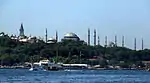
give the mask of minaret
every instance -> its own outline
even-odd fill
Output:
[[[94,46],[96,46],[96,30],[94,28]]]
[[[136,50],[136,37],[134,40],[134,50]]]
[[[100,37],[98,35],[98,45],[100,45]]]
[[[46,30],[45,37],[46,41],[45,39],[46,43],[47,43],[48,40],[47,39],[48,34],[47,33],[47,27]]]
[[[56,42],[58,42],[58,32],[56,30]]]
[[[90,29],[88,29],[88,45],[90,45]]]
[[[115,34],[115,46],[117,46],[117,36]]]
[[[105,36],[105,47],[107,47],[107,36]]]
[[[20,31],[20,35],[18,36],[25,36],[24,33],[23,23],[21,23]]]
[[[124,47],[124,36],[122,36],[122,47]]]
[[[142,50],[144,50],[144,42],[142,37]]]

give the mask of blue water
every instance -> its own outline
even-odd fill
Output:
[[[150,83],[150,72],[145,71],[131,70],[89,70],[67,71],[29,71],[26,69],[0,69],[0,83]]]

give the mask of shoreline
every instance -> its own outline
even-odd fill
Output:
[[[69,69],[72,70],[143,70],[147,71],[149,69],[142,68],[138,69],[140,68],[117,68],[119,69],[115,68],[90,68],[84,69],[80,68],[82,69]],[[2,66],[4,67],[0,66],[0,69],[30,69],[30,67],[18,66]],[[59,69],[62,70],[64,69]]]

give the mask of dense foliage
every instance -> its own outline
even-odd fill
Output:
[[[133,64],[137,65],[141,65],[141,61],[146,61],[150,60],[150,50],[148,49],[135,51],[124,47],[116,47],[118,46],[110,47],[106,47],[108,48],[99,45],[95,46],[89,46],[82,41],[77,42],[73,41],[64,41],[52,44],[47,44],[43,42],[45,41],[39,40],[38,42],[34,43],[22,43],[18,41],[14,40],[13,40],[7,35],[3,35],[5,36],[0,36],[0,60],[1,64],[6,65],[11,65],[22,64],[25,62],[29,62],[33,61],[36,62],[42,59],[48,59],[52,60],[56,62],[69,63],[86,63],[91,65],[95,65],[100,64],[101,66],[112,65],[118,65],[126,67],[132,66]]]

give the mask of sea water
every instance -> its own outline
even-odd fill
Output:
[[[0,69],[0,83],[150,83],[150,72],[146,71],[138,70],[81,70],[65,71],[61,70],[63,71],[30,71],[27,69]]]

